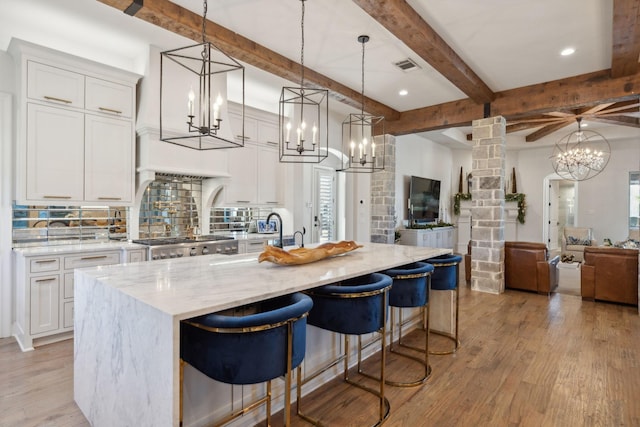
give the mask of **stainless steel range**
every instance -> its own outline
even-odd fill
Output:
[[[147,260],[153,260],[188,257],[212,254],[221,254],[230,255],[238,253],[238,241],[232,238],[220,236],[209,235],[207,236],[199,236],[193,239],[184,237],[152,239],[134,240],[132,242],[149,246]]]

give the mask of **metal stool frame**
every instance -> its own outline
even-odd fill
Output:
[[[424,261],[433,265],[436,270],[439,267],[446,267],[455,266],[455,277],[456,285],[454,290],[456,302],[455,306],[456,308],[455,331],[453,335],[445,332],[431,330],[428,332],[450,339],[454,344],[453,350],[438,351],[430,350],[430,355],[446,355],[453,354],[460,348],[461,344],[458,333],[459,329],[459,266],[460,262],[453,262],[439,263],[437,259],[432,259]]]

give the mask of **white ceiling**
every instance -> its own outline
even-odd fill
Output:
[[[406,0],[423,17],[494,92],[611,68],[612,0]],[[399,111],[403,111],[465,98],[464,94],[350,0],[307,0],[305,4],[305,65],[359,92],[361,88],[361,45],[357,41],[357,35],[366,34],[372,38],[366,46],[365,63],[365,95]],[[94,0],[0,0],[0,48],[5,51],[12,36],[141,73],[149,44],[169,49],[192,42]],[[297,62],[300,62],[300,32],[301,2],[297,0],[210,0],[208,6],[208,19]],[[250,67],[247,71],[247,98],[258,97],[263,103],[272,97],[275,110],[282,85],[291,83]],[[508,146],[537,146],[554,142],[571,130],[565,128],[536,143],[524,143],[525,132],[509,135]],[[640,130],[593,122],[591,126],[613,140],[617,134],[640,136]],[[451,144],[469,129],[459,129],[463,132],[430,132],[423,135],[437,142]],[[406,73],[395,67],[393,63],[411,57],[422,69]],[[196,0],[173,0],[179,5],[201,15],[204,3]],[[570,57],[560,57],[560,50],[570,46],[577,52]],[[330,107],[348,110],[333,100]],[[397,94],[401,88],[410,93],[403,98]]]

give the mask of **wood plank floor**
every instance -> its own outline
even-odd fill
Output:
[[[550,297],[511,290],[499,296],[470,291],[462,285],[460,297],[460,333],[462,346],[455,356],[431,356],[433,374],[426,384],[418,388],[386,387],[392,410],[385,426],[640,426],[640,317],[635,307],[582,301],[580,297],[556,293]],[[0,426],[88,426],[73,400],[72,381],[73,344],[67,341],[42,347],[33,352],[21,353],[12,338],[0,339]],[[321,418],[327,426],[350,426],[371,425],[375,418],[375,399],[337,380],[304,398],[305,412]],[[389,361],[387,375],[396,379],[410,377],[416,365],[393,356]],[[447,346],[450,342],[432,335],[430,346]],[[309,425],[294,416],[293,426]],[[418,331],[409,338],[420,340]]]

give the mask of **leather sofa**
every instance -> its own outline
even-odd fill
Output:
[[[558,280],[557,265],[559,261],[560,257],[556,256],[549,260],[549,254],[545,244],[536,242],[511,242],[507,241],[505,244],[505,287],[509,289],[514,289],[531,291],[549,294],[558,286]]]
[[[583,299],[598,300],[634,305],[638,305],[638,250],[607,247],[584,247],[584,262],[581,267],[581,294]]]

